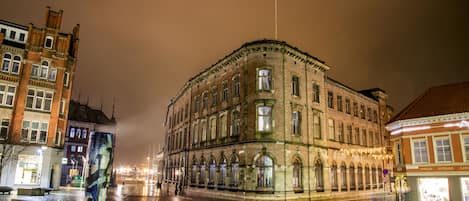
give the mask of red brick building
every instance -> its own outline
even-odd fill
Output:
[[[408,200],[469,200],[469,82],[432,87],[416,99],[391,120],[386,127],[391,133],[395,159],[396,189],[408,187],[410,191],[406,196]]]
[[[75,26],[72,33],[62,33],[61,29],[63,10],[55,11],[47,7],[44,17],[44,27],[31,24],[26,26],[6,21],[0,19],[0,55],[1,59],[0,80],[0,117],[2,124],[0,136],[1,146],[1,152],[5,157],[2,164],[3,175],[0,182],[2,185],[56,187],[59,185],[63,142],[67,123],[68,104],[71,94],[78,50],[79,25]]]

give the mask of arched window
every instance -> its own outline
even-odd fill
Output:
[[[9,54],[4,54],[3,58],[2,71],[4,72],[8,72],[9,70],[10,65],[12,56]]]
[[[342,163],[341,168],[340,166],[341,182],[341,189],[345,191],[347,190],[347,176],[346,169],[347,171],[345,163]]]
[[[369,166],[366,166],[365,169],[365,173],[364,171],[366,182],[365,187],[367,188],[365,189],[369,189],[371,188],[370,175],[370,170]]]
[[[256,162],[257,172],[257,187],[265,188],[269,188],[273,187],[273,159],[266,155],[262,155],[262,156],[258,158]]]
[[[226,158],[222,155],[221,159],[220,160],[219,167],[219,171],[218,186],[225,186],[225,181],[227,173],[226,166],[227,166],[227,162]]]
[[[319,160],[317,160],[315,164],[315,169],[316,191],[319,192],[323,192],[324,190],[324,186],[323,169],[323,165],[321,161]]]
[[[205,185],[206,172],[205,161],[203,157],[202,157],[200,162],[199,165],[199,180],[198,178],[199,185]]]
[[[209,166],[209,176],[208,185],[213,186],[215,182],[216,166],[216,162],[214,158],[213,157],[210,159]]]
[[[359,190],[363,190],[363,167],[362,169],[361,165],[359,165],[357,170],[357,174],[358,186]]]
[[[294,190],[303,188],[302,187],[302,163],[299,157],[295,157],[295,158],[293,162],[293,172],[292,185],[294,189]]]
[[[337,191],[338,189],[338,179],[337,166],[335,162],[334,161],[330,169],[331,173],[330,172],[331,178],[331,187],[332,191]]]
[[[239,159],[237,155],[233,153],[233,154],[230,159],[230,186],[235,187],[237,187],[239,184]]]
[[[355,170],[355,168],[353,164],[350,164],[349,171],[350,186],[350,190],[355,190],[356,188]]]
[[[372,169],[371,175],[372,173],[372,188],[376,188],[377,186],[377,182],[378,182],[376,177],[377,175],[377,171],[375,170],[377,170],[374,166]]]
[[[197,162],[195,156],[194,156],[192,160],[192,165],[191,180],[191,184],[196,184],[197,172]]]
[[[14,55],[12,68],[11,72],[15,74],[18,74],[19,72],[20,65],[21,61],[21,57],[19,56],[15,56]]]

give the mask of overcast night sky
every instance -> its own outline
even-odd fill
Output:
[[[44,26],[45,7],[49,5],[55,10],[64,9],[62,32],[70,32],[75,24],[81,24],[79,54],[73,92],[74,100],[80,95],[83,104],[89,96],[89,103],[97,109],[102,101],[106,113],[110,115],[114,97],[118,122],[117,165],[128,163],[136,164],[144,161],[150,145],[162,143],[164,136],[163,121],[166,107],[170,99],[189,78],[208,67],[246,42],[266,38],[274,38],[274,0],[64,0],[3,0],[0,4],[0,19],[26,25],[32,23],[38,26]],[[357,90],[378,87],[388,92],[391,105],[396,109],[396,113],[430,86],[469,80],[469,1],[444,1],[372,0],[335,1],[291,0],[279,0],[279,38],[325,61],[331,68],[327,75]]]

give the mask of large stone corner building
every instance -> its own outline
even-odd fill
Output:
[[[384,187],[383,170],[390,169],[387,151],[389,137],[384,127],[391,114],[391,109],[387,104],[387,94],[381,89],[357,91],[327,76],[328,66],[322,61],[284,42],[273,40],[261,40],[247,43],[188,81],[171,101],[168,106],[165,124],[166,139],[164,180],[168,187],[178,187],[185,193],[207,196],[249,200],[266,199],[290,200],[343,199],[360,196],[369,197],[381,195]]]
[[[59,187],[62,151],[67,122],[68,105],[72,91],[73,79],[78,52],[79,25],[75,26],[72,33],[61,33],[63,10],[55,11],[47,7],[44,18],[44,26],[40,27],[30,24],[26,26],[6,21],[0,19],[0,55],[1,59],[0,74],[0,111],[1,127],[0,138],[2,158],[2,176],[0,181],[2,185],[37,187]]]

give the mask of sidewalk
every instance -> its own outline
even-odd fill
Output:
[[[49,194],[45,194],[44,196],[29,196],[17,195],[17,191],[13,191],[12,190],[11,195],[6,195],[8,194],[2,195],[0,193],[0,201],[80,201],[85,200],[84,191],[80,189],[76,188],[65,188],[57,191],[52,191],[49,196]]]

